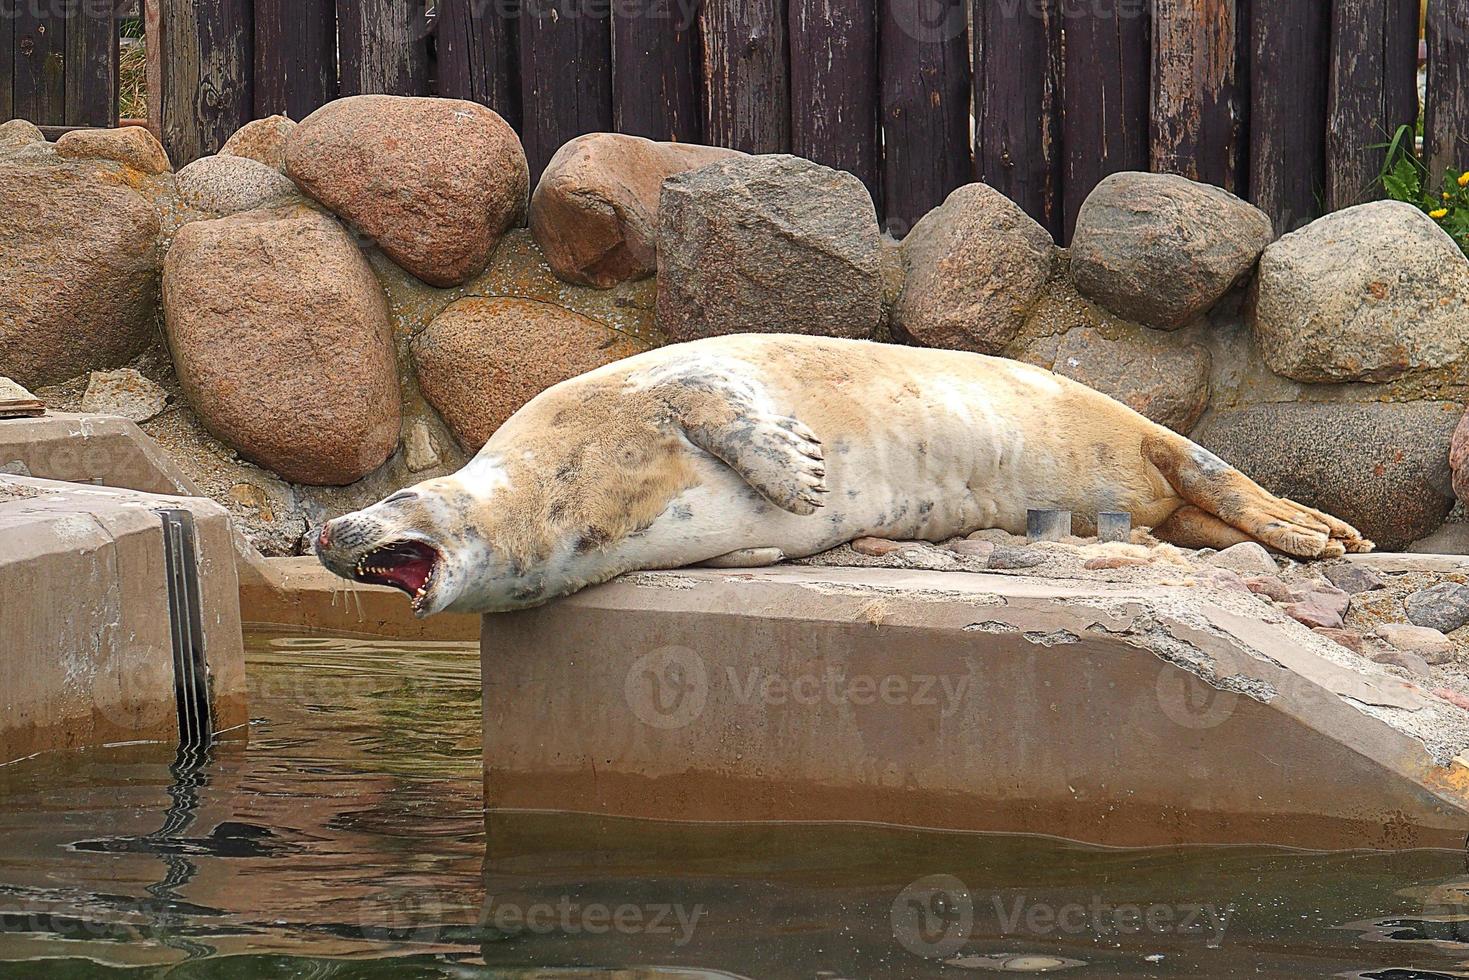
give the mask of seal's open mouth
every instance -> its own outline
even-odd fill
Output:
[[[415,540],[398,540],[377,548],[363,555],[356,563],[354,577],[363,583],[391,586],[402,590],[409,595],[416,611],[421,608],[433,583],[433,578],[440,559],[439,553],[430,545]]]

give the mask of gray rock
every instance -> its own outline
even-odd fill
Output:
[[[1187,435],[1206,409],[1209,397],[1210,352],[1200,344],[1172,342],[1172,338],[1152,332],[1152,337],[1128,335],[1113,341],[1094,328],[1084,327],[1069,331],[1058,344],[1053,370],[1123,402],[1147,418]]]
[[[1469,622],[1469,587],[1451,582],[1442,582],[1437,585],[1417,591],[1407,596],[1404,602],[1407,618],[1415,625],[1438,630],[1444,633],[1452,632]]]
[[[201,158],[187,165],[177,173],[176,184],[180,198],[198,210],[221,216],[273,206],[301,199],[297,186],[280,171],[248,157],[221,154]]]
[[[124,365],[155,337],[159,268],[157,212],[142,195],[117,181],[100,179],[95,166],[64,164],[36,170],[0,165],[0,270],[0,372],[31,388],[69,380],[89,370]]]
[[[996,548],[987,560],[986,567],[991,569],[1014,570],[1036,567],[1046,561],[1045,556],[1022,548],[1000,546]]]
[[[1079,210],[1070,253],[1072,278],[1082,295],[1129,319],[1159,329],[1176,329],[1202,315],[1248,274],[1273,236],[1272,224],[1264,212],[1223,189],[1172,175],[1128,172],[1109,175],[1090,194]]]
[[[1405,624],[1381,624],[1376,631],[1376,635],[1396,649],[1424,657],[1429,663],[1438,664],[1454,659],[1455,647],[1453,641],[1436,629]]]
[[[427,423],[420,419],[415,421],[408,429],[403,446],[405,464],[411,472],[417,473],[440,466],[441,458],[435,446]]]
[[[900,244],[905,276],[902,290],[892,310],[891,325],[894,336],[917,344],[997,354],[1015,337],[1055,269],[1056,249],[1050,234],[1003,194],[982,183],[972,183],[955,189],[940,206],[922,217]]]
[[[1440,526],[1454,503],[1448,467],[1448,446],[1460,406],[1442,402],[1408,403],[1280,403],[1213,412],[1190,436],[1273,492],[1332,513],[1354,525],[1382,548],[1396,551]]]
[[[882,282],[879,266],[879,230],[870,194],[855,176],[785,154],[731,158],[670,177],[662,186],[659,208],[656,318],[658,326],[674,341],[741,332],[786,332],[860,338],[872,337],[881,319]]]
[[[92,372],[81,404],[83,412],[120,416],[140,423],[155,417],[167,408],[168,397],[164,389],[130,367],[108,372]]]
[[[1208,563],[1215,566],[1229,569],[1245,577],[1266,576],[1274,576],[1278,574],[1278,567],[1265,547],[1255,542],[1250,541],[1237,544],[1226,548],[1212,555],[1207,559]]]
[[[1351,595],[1382,589],[1386,587],[1386,583],[1379,574],[1370,568],[1357,564],[1345,563],[1326,567],[1323,571],[1326,578],[1338,588]]]
[[[1385,381],[1411,371],[1442,367],[1458,361],[1469,348],[1469,264],[1449,235],[1416,207],[1402,202],[1377,201],[1330,214],[1274,243],[1262,254],[1252,328],[1266,363],[1278,374],[1303,382]]]
[[[1377,652],[1369,658],[1379,664],[1396,666],[1415,676],[1426,677],[1430,674],[1429,664],[1422,656],[1406,651],[1393,649]]]

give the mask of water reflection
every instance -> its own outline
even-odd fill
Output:
[[[254,723],[249,745],[225,743],[196,758],[146,744],[55,754],[0,769],[0,977],[261,978],[265,977],[806,978],[942,977],[1042,973],[1073,977],[1366,976],[1388,980],[1469,975],[1469,876],[1460,853],[1310,854],[1253,848],[1117,851],[1033,838],[928,833],[862,826],[690,826],[572,815],[482,813],[478,653],[472,644],[411,644],[255,635],[248,649]]]

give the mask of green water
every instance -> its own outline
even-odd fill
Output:
[[[932,833],[859,826],[690,826],[567,815],[483,813],[480,792],[478,662],[474,646],[253,635],[248,650],[253,722],[249,746],[223,745],[203,760],[179,760],[164,746],[132,745],[49,755],[0,769],[0,978],[687,978],[786,978],[975,977],[1042,972],[1065,977],[1271,977],[1358,976],[1395,980],[1469,975],[1469,871],[1460,852],[1314,854],[1255,848],[1107,850],[1039,838]]]

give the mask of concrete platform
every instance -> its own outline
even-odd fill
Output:
[[[224,509],[208,500],[5,476],[0,483],[0,634],[6,638],[6,653],[0,657],[0,764],[49,750],[132,740],[180,740],[180,723],[174,659],[176,617],[171,616],[164,526],[159,509],[174,508],[190,513],[197,550],[198,621],[197,638],[202,649],[213,730],[243,736],[247,715],[235,554],[230,522]]]
[[[1269,610],[1256,598],[1181,587],[1104,585],[957,572],[781,567],[747,572],[700,570],[632,575],[532,611],[486,617],[482,635],[487,805],[494,809],[548,809],[689,820],[875,821],[949,829],[1049,834],[1104,844],[1266,843],[1314,848],[1464,847],[1469,827],[1469,715]]]

